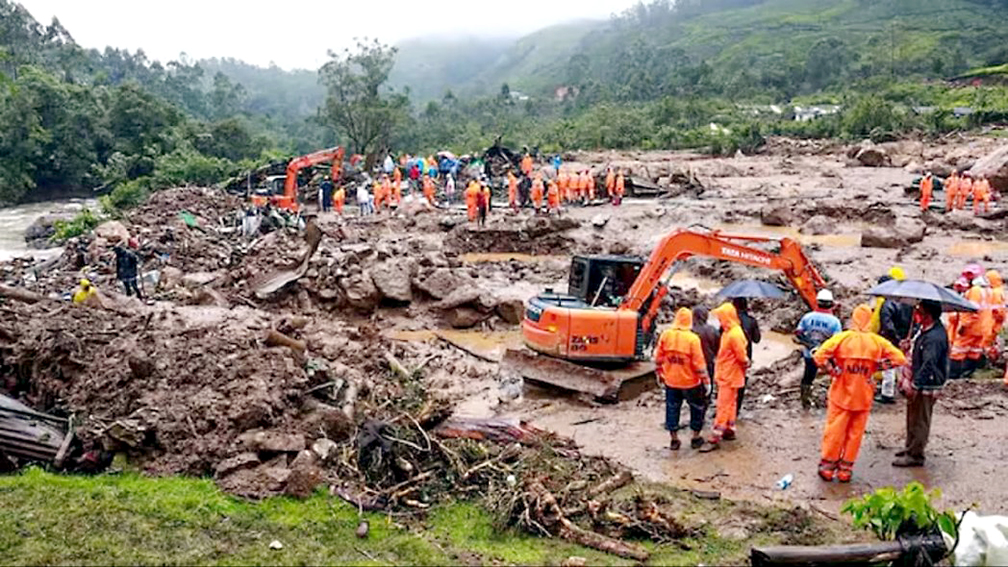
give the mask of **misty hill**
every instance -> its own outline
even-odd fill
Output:
[[[649,100],[662,95],[708,92],[716,84],[718,93],[736,97],[777,98],[812,92],[876,78],[948,78],[977,66],[1008,62],[1008,0],[681,0],[676,3],[661,0],[640,5],[607,22],[578,22],[544,29],[519,39],[494,59],[489,52],[482,63],[483,70],[460,82],[458,73],[449,81],[434,68],[410,80],[415,93],[435,92],[446,83],[453,83],[455,92],[493,94],[506,82],[514,89],[549,95],[559,85],[569,84],[599,88],[607,98]],[[436,52],[436,42],[413,42],[400,51],[407,58],[407,47]],[[479,67],[472,55],[465,58],[464,68]],[[453,58],[453,49],[442,49],[442,58]]]

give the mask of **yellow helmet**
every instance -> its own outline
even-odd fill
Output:
[[[86,278],[82,278],[79,283],[81,287],[89,287],[92,285],[90,281]]]
[[[899,267],[894,266],[888,271],[888,275],[893,279],[897,281],[903,281],[906,279],[906,275],[903,269]]]

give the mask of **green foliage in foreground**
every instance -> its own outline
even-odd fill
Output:
[[[843,506],[842,512],[851,515],[854,527],[871,530],[880,540],[894,540],[898,533],[913,532],[929,532],[937,528],[954,538],[957,531],[955,514],[950,511],[940,512],[933,507],[932,501],[940,497],[941,493],[938,489],[927,492],[919,482],[910,482],[901,492],[890,487],[882,488],[861,498],[852,499]]]
[[[20,474],[0,478],[0,554],[8,564],[398,564],[425,565],[454,564],[557,564],[572,555],[584,557],[593,565],[625,565],[631,562],[561,541],[493,528],[491,516],[475,504],[460,502],[438,506],[423,520],[400,520],[380,514],[364,514],[371,527],[367,540],[354,537],[360,519],[355,508],[321,491],[305,501],[279,497],[260,502],[246,502],[220,492],[209,479],[149,478],[131,474],[90,477],[54,475],[32,468]],[[700,501],[682,492],[668,490],[691,525],[749,521],[753,536],[746,540],[725,539],[713,533],[683,541],[690,549],[685,551],[676,544],[647,547],[653,552],[651,564],[743,564],[750,545],[781,543],[818,543],[837,536],[806,520],[800,536],[795,536],[795,519],[789,512],[732,503]],[[268,548],[274,539],[284,544],[280,551]],[[814,541],[787,539],[814,536]]]

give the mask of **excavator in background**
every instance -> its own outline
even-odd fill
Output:
[[[287,165],[281,194],[277,176],[268,179],[269,184],[266,189],[251,196],[252,205],[263,206],[268,203],[275,207],[295,212],[300,208],[297,200],[298,174],[302,169],[331,161],[333,183],[337,183],[341,174],[345,150],[341,147],[334,147],[291,159]]]
[[[726,235],[716,231],[677,230],[662,239],[647,261],[631,256],[575,256],[572,261],[566,295],[548,289],[528,302],[522,324],[524,342],[528,349],[506,351],[503,363],[526,379],[592,395],[603,400],[615,400],[623,382],[650,374],[655,369],[649,355],[655,341],[657,314],[668,291],[668,282],[683,261],[696,256],[713,258],[782,271],[806,304],[814,308],[818,291],[825,288],[825,281],[798,243],[790,238]],[[776,242],[780,249],[771,253],[748,244]]]

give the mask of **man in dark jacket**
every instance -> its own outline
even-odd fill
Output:
[[[902,385],[907,397],[907,435],[905,449],[897,453],[897,458],[892,464],[897,467],[919,467],[924,465],[925,459],[924,451],[928,442],[933,410],[936,400],[948,377],[949,369],[949,349],[947,333],[941,322],[942,305],[938,303],[926,301],[919,305],[914,312],[914,316],[920,327],[912,348],[912,379],[904,381]]]
[[[692,330],[701,338],[701,344],[708,372],[708,376],[713,376],[715,363],[719,348],[720,338],[720,333],[719,329],[707,323],[709,312],[707,308],[701,305],[698,305],[693,308],[693,319]]]
[[[755,318],[748,313],[748,303],[746,298],[734,298],[732,302],[736,309],[743,332],[747,340],[747,356],[750,363],[750,369],[753,360],[752,356],[753,344],[761,342],[761,336],[759,326]],[[737,412],[740,412],[745,391],[745,386],[738,389],[737,398]],[[748,371],[745,377],[745,382],[747,385],[748,377]]]
[[[113,249],[116,256],[116,269],[117,279],[121,281],[125,289],[126,296],[130,296],[135,292],[138,298],[143,299],[138,286],[138,275],[139,259],[134,251],[123,246],[121,240]],[[138,248],[137,244],[134,239],[130,239],[129,244],[129,248]]]

